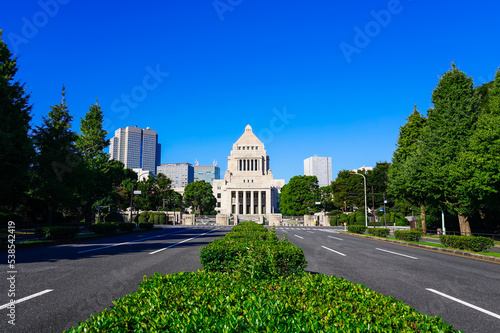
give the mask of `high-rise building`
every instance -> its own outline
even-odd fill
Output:
[[[314,156],[304,160],[304,175],[309,176],[317,176],[318,180],[319,187],[327,186],[331,184],[332,180],[332,170],[331,157],[322,157]]]
[[[213,193],[217,200],[216,209],[218,213],[225,214],[259,215],[260,216],[278,213],[279,209],[279,194],[281,189],[285,184],[284,179],[274,179],[270,166],[270,159],[266,152],[264,145],[253,132],[251,126],[247,125],[244,132],[240,138],[233,144],[233,148],[228,159],[228,168],[222,180],[213,180]]]
[[[124,163],[126,168],[147,170],[155,174],[156,174],[156,167],[160,164],[161,158],[161,146],[158,142],[158,136],[155,130],[151,130],[149,126],[145,129],[138,128],[137,125],[134,127],[127,127],[118,129],[115,131],[115,135],[110,141],[110,146],[109,151],[112,159],[118,160]]]
[[[171,187],[175,188],[183,188],[194,181],[194,170],[193,166],[189,163],[166,163],[161,165],[157,167],[157,174],[162,173],[172,181]]]
[[[204,180],[205,181],[213,185],[213,180],[216,179],[220,179],[220,169],[217,165],[217,163],[214,159],[214,162],[212,166],[200,166],[197,161],[194,167],[194,181]]]

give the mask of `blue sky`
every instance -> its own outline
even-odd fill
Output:
[[[211,165],[216,158],[223,174],[227,167],[227,157],[248,123],[266,146],[275,178],[288,179],[303,172],[303,160],[314,155],[332,157],[334,179],[339,171],[391,160],[399,130],[415,104],[424,115],[431,106],[431,95],[441,75],[450,69],[452,60],[479,85],[492,80],[500,64],[499,21],[500,4],[496,1],[442,1],[406,0],[363,1],[204,0],[186,1],[150,0],[140,1],[22,0],[2,2],[0,22],[4,40],[18,57],[18,79],[25,83],[33,104],[33,125],[39,125],[52,106],[60,101],[62,84],[66,86],[68,107],[74,118],[73,128],[78,132],[80,120],[97,97],[105,115],[105,127],[111,136],[117,128],[128,126],[150,127],[158,131],[163,163],[199,161],[201,165]]]

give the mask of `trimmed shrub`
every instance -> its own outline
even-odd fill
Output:
[[[148,212],[141,212],[138,216],[138,220],[139,224],[142,223],[148,223],[150,218],[150,213]]]
[[[139,228],[147,230],[153,229],[154,225],[153,223],[139,223]]]
[[[44,227],[40,227],[36,229],[36,234],[39,239],[44,238],[51,240],[58,240],[74,238],[80,231],[80,228],[77,226],[48,226]]]
[[[394,233],[396,239],[406,241],[412,241],[419,242],[422,236],[422,232],[420,231],[406,230],[396,230]]]
[[[386,237],[389,235],[390,231],[390,229],[386,228],[368,228],[368,233],[373,235],[382,237]]]
[[[104,215],[103,220],[104,222],[108,223],[113,222],[120,223],[124,221],[123,216],[119,213],[116,211],[111,211]]]
[[[365,225],[365,214],[361,212],[358,211],[357,213],[356,211],[355,222],[358,225]]]
[[[454,332],[451,325],[447,325],[441,318],[420,314],[408,305],[389,296],[384,296],[361,285],[349,282],[339,277],[308,273],[301,276],[272,280],[263,282],[255,279],[239,279],[234,276],[222,273],[197,271],[193,273],[180,273],[165,275],[156,274],[149,278],[144,277],[138,291],[113,302],[114,306],[90,317],[90,319],[65,332],[69,333],[84,332],[262,332],[439,332],[447,333]]]
[[[136,224],[134,223],[119,223],[118,226],[119,230],[124,231],[131,231],[135,229],[136,228]]]
[[[109,234],[114,233],[117,229],[118,228],[117,224],[113,223],[96,223],[98,224],[93,224],[89,226],[88,227],[89,230],[97,234]]]
[[[362,234],[366,231],[367,227],[364,225],[348,225],[347,228],[348,232]]]
[[[168,224],[167,223],[167,217],[164,213],[160,213],[159,218],[159,220],[157,224],[164,225]]]
[[[477,252],[486,252],[490,250],[494,245],[493,239],[485,237],[467,236],[441,235],[440,240],[442,244],[448,247],[464,250],[472,251]]]

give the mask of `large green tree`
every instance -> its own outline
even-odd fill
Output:
[[[188,184],[185,188],[183,198],[185,207],[191,207],[198,214],[212,214],[214,213],[217,200],[213,194],[213,192],[211,184],[203,180]]]
[[[37,153],[33,167],[34,174],[32,188],[32,195],[41,202],[45,212],[44,219],[47,224],[53,224],[54,220],[54,212],[70,208],[75,203],[75,178],[74,169],[80,165],[82,161],[74,145],[77,135],[70,129],[71,125],[72,117],[69,113],[65,98],[65,89],[63,86],[62,95],[62,99],[60,103],[52,106],[48,116],[43,118],[43,124],[35,129],[33,138]]]
[[[364,206],[364,180],[360,177],[351,174],[352,172],[348,170],[343,170],[338,173],[337,178],[333,181],[331,185],[334,202],[335,207],[343,211],[353,211],[353,207],[358,207]]]
[[[320,207],[314,203],[321,201],[321,197],[319,189],[318,180],[316,176],[304,176],[301,175],[292,177],[288,183],[281,189],[280,202],[280,209],[284,215],[291,216],[298,216],[311,214],[320,210]]]
[[[19,206],[28,189],[26,185],[28,183],[30,166],[32,164],[34,155],[33,143],[30,137],[31,106],[29,102],[29,96],[25,91],[25,85],[13,80],[18,70],[16,60],[6,45],[1,38],[2,32],[0,29],[0,118],[3,122],[0,131],[0,206],[8,211],[12,211]]]

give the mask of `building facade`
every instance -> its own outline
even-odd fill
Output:
[[[304,160],[304,175],[309,176],[317,176],[318,180],[319,187],[328,186],[332,183],[332,168],[331,157],[322,157],[314,156]]]
[[[110,141],[110,158],[121,161],[125,164],[125,168],[147,170],[156,175],[156,167],[160,164],[161,158],[161,146],[158,142],[158,136],[155,130],[151,130],[148,126],[146,129],[143,129],[136,127],[127,127],[118,129],[115,131],[115,135]]]
[[[194,170],[193,166],[189,163],[166,163],[161,165],[157,167],[157,174],[161,173],[168,177],[172,182],[171,186],[176,189],[182,189],[186,186],[194,181]]]
[[[203,180],[209,183],[213,186],[213,181],[216,180],[220,179],[220,168],[216,165],[215,161],[213,166],[203,166],[195,165],[194,168],[194,181],[198,181]]]
[[[250,125],[247,125],[242,136],[235,142],[228,158],[228,166],[223,179],[213,181],[213,191],[214,195],[217,199],[216,211],[221,214],[246,215],[264,215],[279,213],[279,200],[278,195],[285,183],[284,179],[274,179],[270,166],[270,159],[266,151],[263,143],[255,136]]]

